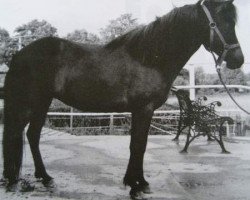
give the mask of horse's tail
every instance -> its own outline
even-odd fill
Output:
[[[4,122],[3,143],[3,149],[4,167],[4,171],[3,173],[4,177],[8,179],[10,183],[14,183],[18,180],[19,176],[20,168],[22,163],[23,145],[23,139],[22,135],[18,129],[18,126],[13,125],[13,121],[14,121],[13,117],[11,117],[12,113],[9,111],[5,111],[8,109],[5,109],[4,114]]]
[[[27,103],[27,98],[23,95],[27,95],[27,90],[25,93],[25,82],[22,81],[27,78],[17,75],[10,70],[6,75],[4,91],[4,119],[3,144],[3,149],[4,169],[3,174],[6,179],[8,179],[9,183],[12,184],[18,181],[19,177],[20,170],[22,162],[23,148],[23,133],[24,129],[28,122],[29,114]]]

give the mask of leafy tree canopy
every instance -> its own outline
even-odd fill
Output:
[[[183,68],[175,80],[173,84],[174,86],[187,85],[189,84],[189,74],[188,70]]]
[[[2,28],[0,28],[0,65],[6,62],[6,52],[8,49],[9,45],[11,41],[10,35],[9,35],[8,31]]]
[[[134,28],[139,25],[138,24],[137,19],[133,18],[132,15],[133,14],[124,14],[117,18],[118,19],[110,20],[109,24],[105,27],[106,28],[101,29],[100,33],[102,37],[104,43],[106,43],[114,39],[119,36],[120,36]]]
[[[15,36],[20,37],[22,37],[22,45],[25,46],[32,42],[33,41],[43,37],[53,36],[57,36],[57,29],[51,25],[51,24],[44,20],[40,21],[39,21],[36,19],[17,27],[14,31],[18,34]]]
[[[3,41],[4,43],[8,38],[9,40],[10,35],[9,35],[8,31],[2,28],[0,28],[0,43],[1,45]]]
[[[243,73],[242,69],[237,69],[231,70],[225,67],[223,67],[221,71],[222,77],[225,83],[229,85],[231,84],[232,85],[246,85],[246,78],[244,72]]]
[[[92,33],[87,32],[85,29],[80,29],[82,30],[75,30],[74,32],[70,33],[66,36],[66,40],[67,39],[74,42],[80,43],[95,44],[99,44],[100,42],[100,38],[96,35]]]

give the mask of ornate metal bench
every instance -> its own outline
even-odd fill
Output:
[[[181,152],[186,152],[191,142],[195,140],[198,136],[208,136],[208,139],[216,140],[219,144],[222,150],[222,153],[229,153],[225,148],[223,141],[223,126],[226,122],[229,124],[233,124],[232,118],[228,117],[219,116],[215,111],[215,106],[221,106],[221,103],[218,101],[216,101],[206,105],[204,102],[208,99],[205,97],[198,98],[196,101],[191,101],[187,93],[183,90],[179,90],[173,87],[172,91],[176,96],[178,100],[180,109],[180,117],[177,134],[174,140],[178,140],[180,135],[184,130],[184,129],[188,128],[186,143],[184,148]]]

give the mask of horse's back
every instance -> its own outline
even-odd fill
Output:
[[[18,82],[22,79],[29,80],[31,85],[34,81],[36,85],[49,83],[49,82],[54,80],[56,73],[63,67],[63,63],[69,64],[73,60],[78,59],[84,55],[88,54],[88,50],[83,46],[78,45],[72,42],[62,39],[54,37],[47,37],[38,40],[25,47],[14,55],[10,64],[10,68],[7,74],[6,78],[7,88],[9,79],[14,79]]]
[[[81,55],[87,54],[92,51],[96,48],[96,49],[99,47],[85,44],[80,44],[76,43],[63,39],[55,37],[46,37],[33,42],[32,43],[25,47],[14,55],[10,65],[10,68],[15,68],[26,67],[31,66],[29,67],[35,68],[42,65],[46,66],[51,65],[48,67],[55,67],[56,63],[54,62],[59,62],[62,58],[64,62],[67,61],[61,57],[67,55],[68,55],[68,57],[72,56],[72,59],[74,59],[78,56],[83,56]]]

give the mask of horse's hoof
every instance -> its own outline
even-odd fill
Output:
[[[175,138],[171,140],[174,141],[178,142],[180,140],[178,138]]]
[[[144,186],[142,188],[142,192],[145,194],[152,194],[153,192],[151,190],[149,185]]]
[[[6,192],[16,192],[17,188],[17,183],[8,183],[6,187]]]
[[[24,180],[21,182],[21,192],[29,192],[34,191],[35,187],[35,186],[30,184],[28,181]]]
[[[132,200],[147,200],[145,197],[144,193],[141,191],[133,191],[131,188],[130,196]]]
[[[185,154],[189,153],[186,151],[188,150],[183,150],[181,151],[180,152],[180,153]]]
[[[221,152],[223,153],[221,154],[231,154],[231,152],[225,150]]]
[[[53,179],[48,180],[44,179],[42,182],[43,185],[47,188],[56,188],[56,185]]]

